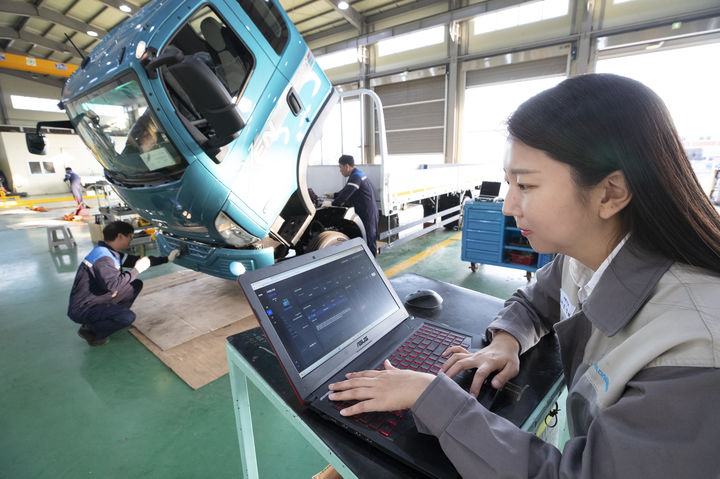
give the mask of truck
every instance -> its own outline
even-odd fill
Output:
[[[124,202],[155,227],[158,247],[165,254],[176,248],[182,252],[175,263],[211,275],[233,279],[246,271],[263,267],[292,254],[301,254],[365,234],[364,226],[352,208],[324,206],[308,187],[309,154],[322,135],[323,125],[340,96],[320,68],[309,49],[277,0],[175,0],[154,0],[127,19],[100,41],[64,85],[60,105],[68,115],[69,122],[104,168],[104,175]],[[401,198],[392,194],[385,168],[386,149],[382,144],[380,173],[372,173],[380,184],[379,205],[385,215],[402,208]],[[41,125],[58,122],[40,122],[37,132],[28,134],[28,149],[42,150]],[[447,171],[449,176],[476,183],[474,175]],[[378,121],[383,139],[382,108],[379,104]],[[463,190],[470,187],[452,185],[444,190]],[[390,223],[386,236],[396,232]]]

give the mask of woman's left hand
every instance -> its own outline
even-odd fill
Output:
[[[334,401],[345,400],[343,401],[357,400],[361,402],[339,411],[342,416],[350,416],[366,412],[400,410],[412,407],[423,392],[436,376],[430,374],[407,370],[397,369],[386,359],[384,363],[385,371],[370,370],[346,374],[347,380],[328,385],[332,392],[328,398]]]

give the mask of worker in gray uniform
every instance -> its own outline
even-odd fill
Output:
[[[136,277],[151,266],[172,262],[180,254],[179,250],[173,250],[168,257],[138,256],[126,254],[121,252],[129,247],[134,233],[134,226],[122,221],[115,221],[106,225],[103,230],[103,240],[84,258],[78,269],[70,295],[68,310],[68,316],[75,322],[81,324],[78,334],[92,346],[105,345],[109,340],[108,336],[114,332],[130,325],[135,319],[135,314],[130,308],[142,289],[144,283]],[[122,267],[131,268],[124,271]]]
[[[455,346],[442,353],[449,358],[438,376],[396,368],[386,361],[385,370],[351,373],[346,380],[330,385],[330,400],[360,400],[340,413],[347,416],[370,411],[411,409],[419,432],[435,435],[444,451],[462,477],[613,479],[662,478],[704,479],[720,477],[720,413],[720,300],[720,217],[697,181],[667,108],[656,94],[637,81],[615,75],[590,74],[573,77],[523,103],[509,119],[510,151],[504,166],[508,189],[502,212],[515,218],[520,232],[539,253],[561,253],[537,272],[537,281],[515,292],[488,328],[491,344],[474,353]],[[566,410],[570,437],[561,450],[484,408],[475,398],[487,377],[494,388],[500,388],[519,373],[519,357],[546,335],[555,332],[559,340],[567,395]],[[450,378],[462,370],[477,368],[468,394]]]
[[[378,211],[374,193],[374,188],[368,177],[362,171],[355,167],[354,158],[350,155],[343,155],[338,160],[340,173],[348,179],[344,187],[338,192],[334,193],[333,206],[350,206],[354,207],[356,213],[360,218],[365,229],[366,241],[371,252],[375,257],[377,254],[377,247],[376,240],[378,221]]]
[[[84,203],[82,193],[83,193],[83,189],[80,176],[76,173],[69,167],[65,168],[66,173],[64,179],[64,181],[68,182],[72,193],[73,197],[77,204],[77,209],[74,215],[79,215],[82,211],[82,210],[88,206]]]

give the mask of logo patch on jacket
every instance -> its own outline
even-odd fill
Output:
[[[609,387],[609,382],[610,382],[609,378],[601,368],[599,367],[597,362],[593,364],[593,368],[594,370],[603,381],[605,385],[605,392],[607,392]]]

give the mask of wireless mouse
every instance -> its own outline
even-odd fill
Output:
[[[429,289],[421,289],[408,294],[405,298],[405,304],[413,307],[427,309],[434,309],[440,306],[444,300],[436,291]]]

